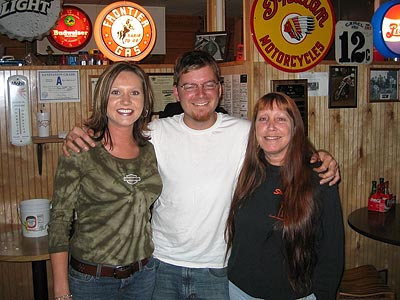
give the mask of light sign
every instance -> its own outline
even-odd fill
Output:
[[[94,29],[94,35],[97,46],[102,53],[112,61],[130,60],[139,61],[146,57],[153,49],[156,39],[156,26],[151,16],[144,8],[133,2],[121,1],[109,5],[102,10],[96,19]]]
[[[20,1],[0,0],[0,33],[5,34],[11,39],[16,39],[20,41],[32,41],[40,39],[47,35],[58,19],[61,9],[61,0],[44,1],[32,0]]]
[[[67,52],[73,52],[81,49],[85,47],[90,40],[92,35],[92,24],[89,17],[84,11],[77,7],[71,6],[64,6],[62,11],[60,17],[55,26],[50,32],[48,39],[53,46],[62,51]]]
[[[380,54],[381,54],[385,57],[390,58],[400,57],[400,0],[390,1],[383,4],[377,9],[372,18],[373,34],[374,45]]]

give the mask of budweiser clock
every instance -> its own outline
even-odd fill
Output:
[[[53,46],[62,51],[67,52],[74,52],[79,50],[85,47],[90,40],[92,35],[92,24],[89,17],[84,11],[77,7],[71,6],[64,6],[62,11],[60,17],[55,26],[50,32],[48,39]]]

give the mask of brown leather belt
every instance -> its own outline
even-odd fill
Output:
[[[91,264],[84,263],[75,259],[71,256],[70,263],[71,267],[80,272],[86,274],[97,276],[97,272],[98,266],[100,269],[100,276],[105,277],[113,277],[119,279],[123,279],[129,277],[139,270],[140,266],[143,267],[148,263],[149,259],[147,258],[142,260],[125,266],[121,266],[113,267],[103,265]]]

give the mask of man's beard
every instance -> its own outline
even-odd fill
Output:
[[[208,121],[212,118],[214,111],[210,111],[207,106],[207,108],[196,109],[192,110],[192,117],[194,120],[199,122]]]

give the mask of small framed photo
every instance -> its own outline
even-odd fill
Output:
[[[357,67],[353,66],[331,66],[329,70],[329,108],[353,108],[357,107]]]
[[[302,117],[306,135],[308,132],[308,79],[296,79],[294,80],[271,80],[271,90],[275,92],[279,92],[283,93],[292,98],[295,102],[299,110]]]
[[[100,76],[101,75],[88,75],[89,88],[88,89],[88,99],[89,111],[92,111],[94,102],[93,100],[95,88],[97,82]]]
[[[399,101],[399,81],[398,83],[399,69],[371,68],[369,74],[369,102],[390,102]]]
[[[216,61],[224,61],[227,59],[228,49],[228,33],[223,31],[219,32],[215,32],[197,33],[195,39],[195,49],[197,49],[205,51],[212,55]]]

